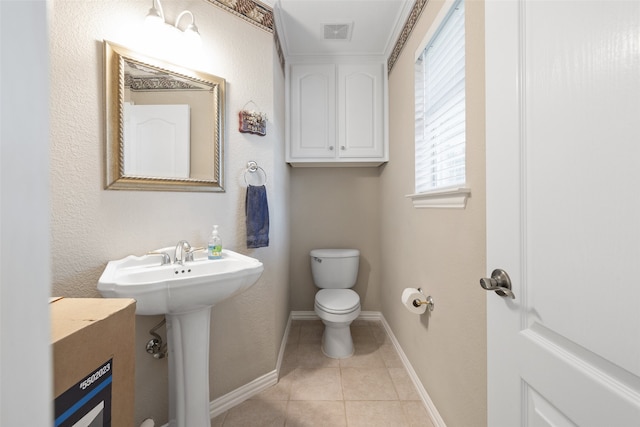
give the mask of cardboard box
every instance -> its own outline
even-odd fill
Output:
[[[76,425],[108,427],[125,427],[134,425],[135,341],[135,299],[67,298],[58,298],[50,302],[52,337],[55,420],[54,427],[64,427]]]

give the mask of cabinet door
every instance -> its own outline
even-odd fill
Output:
[[[336,102],[335,65],[329,64],[327,65],[293,65],[291,69],[291,109],[290,114],[291,120],[290,153],[292,159],[313,158],[336,158],[336,112],[335,108]]]
[[[382,64],[367,64],[365,65],[340,65],[338,71],[338,121],[339,125],[338,134],[338,157],[343,158],[380,158],[384,156],[384,97],[384,68]]]

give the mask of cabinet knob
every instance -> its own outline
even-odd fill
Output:
[[[341,146],[341,150],[344,150],[342,151],[346,150],[346,147],[345,146]]]
[[[333,146],[329,146],[329,150],[332,151],[334,150],[334,147]]]

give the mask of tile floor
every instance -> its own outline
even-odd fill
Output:
[[[351,327],[356,353],[350,358],[338,360],[325,357],[320,348],[323,326],[320,320],[297,320],[292,323],[282,363],[279,383],[211,420],[211,427],[243,427],[276,426],[297,427],[318,426],[339,427],[418,426],[433,427],[414,386],[381,323],[376,321],[355,321]]]

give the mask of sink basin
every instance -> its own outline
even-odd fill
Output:
[[[161,265],[161,257],[157,255],[132,256],[109,262],[98,282],[98,289],[104,297],[114,298],[123,297],[136,299],[136,314],[143,315],[170,314],[190,311],[212,306],[245,290],[254,284],[260,276],[264,268],[262,263],[256,259],[225,249],[220,260],[208,260],[204,250],[194,252],[194,261],[187,262],[183,265],[177,264]],[[173,248],[165,248],[154,252],[173,253]]]
[[[153,315],[164,314],[166,319],[169,381],[169,427],[210,427],[209,379],[210,321],[212,307],[224,300],[242,292],[252,286],[262,274],[264,267],[259,260],[228,250],[222,250],[222,259],[208,260],[204,250],[193,252],[194,260],[179,264],[162,264],[162,257],[157,254],[141,256],[132,256],[109,262],[99,280],[97,287],[102,296],[112,298],[124,297],[136,299],[136,313],[140,315]],[[173,254],[175,248],[164,248],[153,252]]]

